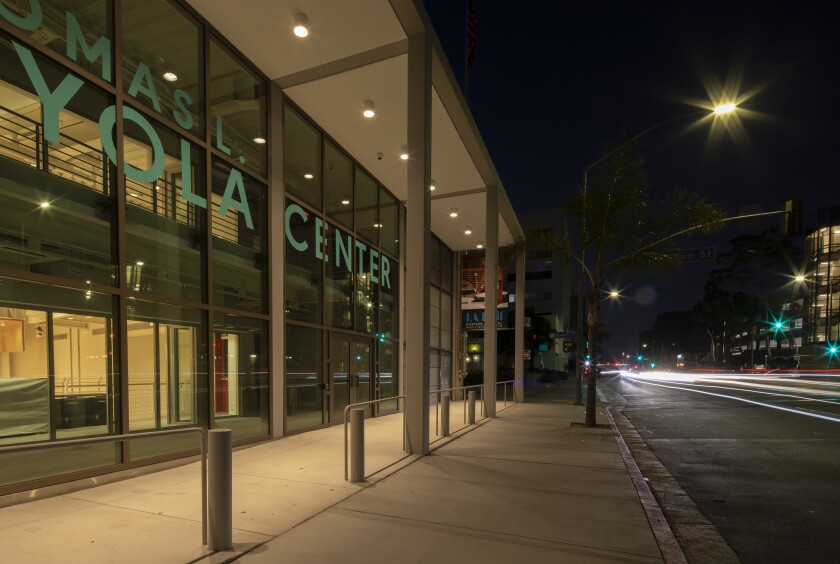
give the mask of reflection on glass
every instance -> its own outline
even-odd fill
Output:
[[[68,28],[80,32],[80,36],[89,47],[94,56],[88,57],[77,43],[73,49],[73,56],[67,62],[74,61],[77,65],[113,84],[113,39],[109,22],[111,0],[59,0],[22,2],[10,0],[1,0],[2,8],[12,14],[24,18],[30,17],[32,5],[40,6],[42,13],[41,24],[33,30],[20,29],[33,41],[45,45],[63,57],[67,57],[67,48]],[[67,12],[71,13],[73,17],[68,19]]]
[[[321,136],[318,130],[296,111],[287,105],[284,109],[284,172],[286,191],[318,210],[322,210],[321,179],[320,171],[321,143]],[[340,173],[340,169],[335,170],[336,174]]]
[[[123,59],[122,64],[124,89],[136,100],[182,128],[199,133],[203,132],[203,82],[200,61],[200,26],[194,19],[167,0],[121,0],[122,41]]]
[[[380,283],[379,294],[379,313],[380,317],[379,334],[388,339],[393,339],[398,337],[398,330],[399,324],[397,308],[396,293],[399,287],[399,263],[392,260],[390,264],[390,270],[389,277],[390,285],[385,283]]]
[[[307,248],[299,250],[287,236],[286,238],[284,283],[285,311],[287,319],[317,323],[321,322],[321,296],[323,260],[317,258],[314,247],[314,215],[287,200],[286,209],[297,209],[297,213],[288,213],[287,231],[296,242],[307,243]]]
[[[452,322],[453,318],[452,311],[452,295],[441,291],[440,304],[440,348],[446,350],[452,350]]]
[[[433,286],[430,289],[430,304],[429,308],[430,316],[429,334],[430,342],[430,347],[439,348],[440,346],[440,290]]]
[[[362,272],[355,275],[355,329],[360,332],[371,333],[375,332],[375,323],[377,315],[377,308],[379,284],[374,282],[369,272]]]
[[[214,359],[214,376],[213,399],[215,427],[232,429],[234,440],[266,437],[269,432],[269,407],[267,322],[238,316],[216,313],[214,317],[213,349]]]
[[[260,78],[242,61],[221,44],[215,37],[211,37],[209,58],[210,80],[210,123],[214,148],[227,154],[236,159],[244,159],[244,167],[261,177],[265,177],[267,170],[267,157],[266,152],[268,137],[266,127],[266,82]]]
[[[286,432],[293,432],[322,425],[324,421],[324,388],[322,378],[322,330],[288,324],[286,330],[286,360],[285,364],[286,398]]]
[[[397,372],[396,361],[394,357],[394,343],[389,341],[379,343],[378,348],[379,359],[378,368],[378,399],[399,396],[399,381]],[[383,414],[396,412],[398,408],[398,399],[393,401],[383,402],[379,404],[379,413]]]
[[[325,324],[342,328],[352,328],[353,294],[353,268],[355,248],[352,236],[331,225],[330,231],[335,235],[334,244],[328,245],[327,252],[325,295]],[[333,242],[332,238],[327,240]]]
[[[324,158],[324,186],[325,214],[331,219],[352,230],[353,226],[353,165],[351,160],[329,141],[325,141]]]
[[[443,291],[451,293],[453,290],[453,278],[454,258],[454,254],[449,248],[442,244],[441,245],[441,282],[440,286]]]
[[[185,170],[182,161],[182,142],[179,136],[155,124],[155,128],[164,148],[165,158],[160,177],[152,182],[140,182],[126,175],[125,195],[126,203],[126,249],[127,263],[126,284],[131,290],[196,301],[204,300],[204,281],[202,276],[203,250],[205,246],[205,209],[196,204],[188,202],[183,195],[185,191],[203,198],[205,193],[203,152],[187,143],[189,168]],[[148,137],[139,127],[126,121],[124,148],[127,163],[141,170],[148,170],[152,164],[152,149],[146,144]]]
[[[59,114],[59,126],[56,139],[45,140],[41,103],[32,90],[32,84],[6,36],[0,34],[0,193],[3,204],[0,222],[0,265],[8,268],[107,285],[116,284],[115,257],[112,252],[112,217],[114,202],[111,186],[114,170],[102,149],[97,123],[100,113],[111,103],[110,98],[90,85],[83,86]],[[34,53],[33,57],[48,82],[65,76],[67,72]]]
[[[267,309],[267,289],[268,267],[265,253],[267,248],[267,191],[265,186],[216,160],[213,166],[212,189],[212,259],[214,279],[213,289],[215,302],[220,306],[256,313],[265,313]]]
[[[357,235],[375,245],[379,245],[379,237],[380,225],[378,209],[378,200],[379,188],[375,181],[360,169],[356,168],[355,180],[356,184],[355,189],[355,222]]]
[[[399,201],[383,188],[380,191],[380,207],[379,214],[381,227],[379,244],[384,251],[395,257],[399,255]]]

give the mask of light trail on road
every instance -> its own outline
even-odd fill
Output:
[[[780,397],[790,397],[803,400],[832,404],[840,406],[840,402],[776,393],[753,389],[755,383],[742,381],[737,382],[743,388],[733,388],[722,386],[710,385],[702,383],[705,378],[694,375],[657,372],[640,374],[625,372],[622,377],[637,383],[698,393],[742,402],[764,407],[834,422],[840,423],[840,417],[832,416],[817,412],[791,408],[753,400],[738,396],[723,394],[687,387],[686,385],[702,386],[769,395]],[[722,375],[726,379],[739,379],[745,376],[736,374],[728,375],[715,374],[710,380],[720,379]],[[822,390],[813,390],[813,394],[822,395],[826,393]],[[663,382],[671,383],[680,382],[684,385],[669,385]],[[758,384],[764,388],[764,384]]]

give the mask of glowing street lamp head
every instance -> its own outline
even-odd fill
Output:
[[[729,114],[736,110],[736,103],[726,103],[717,105],[714,109],[714,113],[719,116]]]
[[[800,274],[795,277],[795,281],[798,282],[804,282],[805,280],[805,276],[801,274]]]

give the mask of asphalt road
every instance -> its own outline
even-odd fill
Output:
[[[625,398],[624,413],[655,454],[745,563],[840,563],[840,383],[826,379],[775,379],[765,378],[696,380],[678,375],[624,376],[599,377],[599,385],[611,388]]]

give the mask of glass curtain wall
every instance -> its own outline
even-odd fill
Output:
[[[268,438],[268,355],[267,122],[267,82],[180,3],[168,0],[56,0],[37,3],[0,0],[0,191],[5,207],[0,216],[0,443],[62,440],[80,435],[131,432],[191,425],[233,427],[236,442]],[[16,464],[0,463],[0,494],[59,481],[64,474],[92,475],[98,467],[169,457],[196,448],[195,440],[149,440],[121,443],[16,457]],[[11,399],[25,392],[29,408],[10,411]],[[114,30],[120,29],[121,49],[115,49]],[[122,88],[116,89],[115,73],[121,73]],[[52,56],[39,53],[42,45]]]
[[[286,431],[292,432],[340,422],[343,407],[349,403],[398,396],[399,377],[395,359],[398,319],[396,294],[398,288],[399,202],[297,109],[288,104],[284,109],[285,232],[285,307],[287,323],[286,356]],[[398,407],[395,400],[371,412],[392,412]],[[313,352],[311,343],[316,343],[324,352]]]
[[[430,252],[431,256],[430,273],[430,324],[429,328],[430,348],[430,402],[433,406],[440,396],[436,391],[453,387],[452,376],[452,355],[453,285],[454,253],[437,238],[432,236]]]

